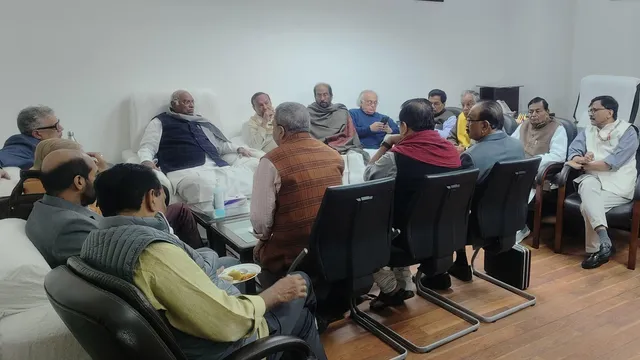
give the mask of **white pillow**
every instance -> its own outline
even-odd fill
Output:
[[[20,177],[20,169],[16,167],[7,167],[3,169],[9,174],[11,180],[3,179],[5,178],[0,179],[0,197],[9,196],[19,181]]]
[[[49,303],[43,285],[45,276],[51,269],[45,260],[26,235],[25,230],[26,220],[11,218],[0,220],[0,269],[0,318],[25,311]]]

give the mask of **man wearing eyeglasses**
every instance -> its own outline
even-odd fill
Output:
[[[614,207],[628,203],[633,199],[637,174],[635,156],[639,144],[637,130],[628,122],[618,119],[618,103],[612,96],[598,96],[589,103],[589,115],[591,124],[579,133],[569,148],[567,165],[584,173],[573,181],[578,184],[578,192],[581,198],[581,210],[585,224],[585,241],[587,256],[581,265],[585,269],[596,268],[607,262],[615,251],[607,231],[608,227],[605,213]]]
[[[60,125],[60,121],[55,115],[53,110],[46,106],[33,106],[23,109],[18,115],[17,120],[17,124],[20,134],[14,135],[7,139],[2,149],[0,149],[0,178],[8,178],[8,176],[2,168],[11,167],[17,167],[21,169],[27,169],[33,166],[35,148],[40,141],[52,138],[61,138],[64,128]]]
[[[377,112],[378,100],[378,96],[373,90],[363,90],[358,97],[358,102],[359,108],[348,110],[353,121],[362,145],[366,149],[378,149],[387,134],[399,134],[399,126],[389,117]]]

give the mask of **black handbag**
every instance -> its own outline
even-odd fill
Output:
[[[9,218],[20,218],[26,220],[30,214],[34,203],[42,198],[44,194],[23,194],[24,189],[23,185],[26,180],[32,178],[39,179],[40,171],[30,170],[24,170],[20,172],[20,180],[12,192],[10,196],[6,197],[0,198],[0,219]]]
[[[505,252],[494,254],[496,253],[485,252],[484,263],[484,269],[487,274],[501,281],[522,290],[529,288],[530,279],[531,259],[531,252],[529,248],[520,244],[516,244],[509,250]]]

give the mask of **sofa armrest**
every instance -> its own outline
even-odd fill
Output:
[[[634,194],[634,196],[633,200],[635,201],[639,201],[640,199],[640,176],[638,176],[636,183]]]
[[[223,360],[258,360],[266,358],[270,355],[285,352],[294,354],[297,356],[291,358],[304,360],[305,359],[313,358],[312,352],[309,346],[306,342],[299,338],[291,336],[271,336],[257,340],[235,351]]]
[[[538,172],[535,179],[535,185],[543,185],[545,180],[551,180],[553,176],[556,176],[563,169],[564,163],[562,162],[552,162],[543,167],[538,169]]]

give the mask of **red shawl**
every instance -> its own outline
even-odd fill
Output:
[[[448,141],[442,138],[439,133],[433,130],[426,130],[415,132],[405,137],[390,150],[418,161],[436,166],[448,168],[459,168],[461,165],[460,157],[455,147]]]

